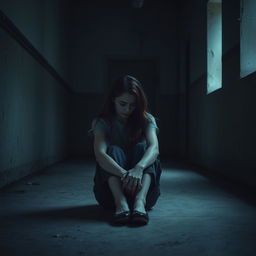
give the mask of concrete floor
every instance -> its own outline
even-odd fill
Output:
[[[93,161],[67,161],[53,166],[38,174],[33,175],[3,189],[0,193],[0,252],[1,256],[17,255],[22,256],[39,255],[120,255],[124,256],[129,255],[170,255],[225,256],[229,255],[236,256],[256,255],[256,204],[243,191],[242,189],[212,180],[187,168],[163,164],[163,172],[161,182],[162,193],[156,206],[149,213],[150,221],[148,225],[143,227],[117,227],[110,225],[111,212],[105,212],[97,205],[92,192],[94,168]]]

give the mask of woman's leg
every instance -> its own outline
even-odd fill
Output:
[[[143,175],[142,182],[142,188],[137,194],[135,197],[134,202],[134,206],[133,210],[136,210],[140,212],[146,213],[145,207],[146,203],[146,199],[147,195],[150,185],[151,181],[151,177],[150,174],[146,173]]]
[[[116,209],[115,213],[117,214],[125,211],[129,211],[129,208],[128,203],[123,191],[121,184],[121,180],[119,177],[111,175],[108,179],[108,184],[113,196]],[[107,153],[121,166],[126,169],[127,167],[127,163],[126,156],[124,152],[120,147],[113,145],[108,147]]]
[[[146,196],[150,187],[151,179],[150,175],[144,173],[142,177],[142,188],[135,196],[133,200],[134,202],[133,204],[134,210],[139,210],[137,211],[145,212]],[[141,142],[137,143],[131,150],[129,154],[129,159],[130,168],[132,168],[140,161],[144,154],[147,148],[146,140]]]
[[[142,180],[144,188],[142,190],[137,196],[139,198],[143,197],[146,202],[146,210],[152,209],[152,208],[155,204],[160,194],[160,184],[159,184],[161,173],[161,168],[159,159],[157,159],[153,164],[144,170],[143,178],[145,176],[144,181]],[[135,145],[130,152],[129,157],[129,162],[130,168],[134,167],[134,166],[143,156],[146,150],[147,146],[147,145],[145,141],[144,141]],[[134,205],[136,207],[140,205],[142,201],[140,200],[134,200],[137,201]]]
[[[105,209],[114,210],[120,211],[122,207],[127,209],[126,203],[121,187],[121,182],[120,178],[106,171],[97,164],[96,172],[94,179],[94,192],[96,199],[100,205],[102,205]],[[113,158],[119,165],[126,169],[127,169],[127,163],[126,156],[123,150],[119,147],[115,145],[110,145],[107,150],[107,154]]]
[[[111,176],[110,178],[109,176],[108,182],[109,186],[114,198],[116,209],[115,213],[117,214],[120,213],[127,211],[129,211],[129,207],[125,196],[123,192],[123,190],[121,186],[121,182],[120,178],[115,176]]]

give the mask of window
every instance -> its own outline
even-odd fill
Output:
[[[207,7],[207,94],[208,94],[222,87],[222,4],[221,0],[209,0]]]
[[[241,9],[240,7],[241,12],[240,17],[241,17],[240,32],[241,33],[240,38],[241,42],[240,43],[240,77],[244,77],[256,71],[256,17],[255,13],[256,7],[256,1],[254,0],[241,0]]]

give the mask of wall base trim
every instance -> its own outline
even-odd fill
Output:
[[[13,168],[4,170],[5,171],[0,172],[0,188],[2,188],[5,186],[9,185],[14,182],[18,181],[23,178],[27,176],[42,170],[54,164],[64,160],[64,158],[62,157],[49,157],[47,158],[38,160],[21,165]]]

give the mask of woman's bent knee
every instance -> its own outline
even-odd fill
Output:
[[[109,145],[107,149],[107,154],[111,157],[120,165],[125,168],[127,164],[127,160],[124,150],[120,147],[116,145]]]
[[[146,149],[147,145],[145,141],[144,141],[137,143],[135,146],[134,150],[141,152],[142,151],[143,153]]]
[[[110,176],[108,179],[108,184],[110,188],[113,187],[119,187],[121,185],[121,181],[119,177],[115,176]]]
[[[109,154],[118,153],[122,152],[120,153],[124,153],[122,148],[116,145],[109,145],[107,148],[107,153]]]
[[[112,175],[114,176],[110,176],[108,179],[108,182],[120,182],[120,178],[116,176]]]

